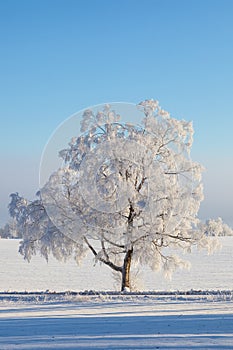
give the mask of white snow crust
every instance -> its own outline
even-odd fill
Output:
[[[147,292],[133,293],[119,293],[114,291],[111,276],[105,266],[92,268],[93,262],[89,261],[80,269],[72,262],[63,264],[51,259],[48,264],[39,257],[35,257],[30,264],[24,262],[21,256],[17,255],[18,242],[14,240],[0,240],[0,274],[1,278],[0,299],[0,350],[25,349],[149,349],[188,349],[192,350],[215,349],[233,349],[233,273],[232,269],[233,239],[229,237],[224,237],[220,239],[224,248],[213,256],[209,256],[197,251],[189,256],[193,266],[190,271],[180,271],[175,274],[172,281],[165,281],[160,273],[153,275],[147,270],[143,277]]]

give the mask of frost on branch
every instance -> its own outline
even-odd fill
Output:
[[[52,254],[57,260],[66,261],[69,257],[73,256],[78,263],[84,257],[87,250],[82,241],[78,242],[74,242],[59,231],[53,224],[47,214],[40,198],[30,202],[26,201],[16,193],[11,195],[11,202],[9,206],[9,210],[12,216],[16,218],[18,225],[18,231],[22,234],[23,240],[20,245],[19,252],[23,255],[26,260],[30,261],[33,255],[35,255],[38,251],[47,261],[50,254]]]
[[[47,259],[50,253],[60,260],[65,260],[73,255],[78,263],[89,249],[96,261],[107,265],[121,276],[122,291],[133,285],[130,279],[131,266],[149,265],[152,270],[164,269],[166,275],[170,275],[177,267],[186,267],[186,263],[177,256],[170,255],[169,247],[191,252],[193,244],[208,248],[211,238],[206,236],[197,216],[200,204],[203,198],[203,188],[201,182],[202,167],[190,159],[190,151],[193,140],[193,128],[192,123],[171,118],[169,113],[160,108],[158,101],[147,100],[132,108],[132,120],[123,123],[118,112],[108,105],[97,111],[89,109],[84,111],[81,122],[81,134],[73,136],[66,149],[61,150],[59,154],[63,161],[62,166],[53,173],[41,190],[39,199],[33,202],[29,202],[14,194],[10,206],[11,215],[16,218],[23,234],[23,241],[20,248],[21,253],[28,259],[38,251]],[[141,115],[141,125],[131,123],[137,113]]]

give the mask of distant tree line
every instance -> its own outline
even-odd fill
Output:
[[[9,239],[15,239],[22,238],[22,234],[20,232],[17,228],[17,226],[14,220],[11,220],[11,221],[7,223],[1,228],[0,229],[0,238]]]

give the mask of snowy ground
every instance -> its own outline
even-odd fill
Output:
[[[65,265],[53,261],[48,265],[38,257],[30,264],[23,261],[21,257],[17,255],[17,241],[10,241],[0,240],[0,284],[0,349],[135,349],[233,349],[233,271],[232,267],[233,245],[233,238],[226,237],[222,239],[223,248],[221,252],[209,257],[202,253],[196,252],[189,257],[194,267],[188,272],[178,271],[171,282],[164,280],[160,274],[150,275],[148,271],[144,275],[144,283],[148,290],[166,290],[167,293],[159,292],[143,295],[99,294],[65,293],[55,294],[38,292],[34,293],[26,293],[21,291],[37,291],[49,289],[58,291],[73,290],[113,290],[113,285],[110,274],[105,275],[106,269],[97,267],[93,269],[91,261],[87,262],[87,268],[78,269],[72,262]],[[197,288],[203,291],[186,293],[182,292]]]
[[[47,262],[39,256],[33,257],[30,263],[24,261],[22,256],[18,252],[19,241],[15,240],[8,240],[0,239],[0,291],[36,291],[40,290],[61,291],[71,290],[75,291],[92,290],[116,290],[110,269],[103,265],[101,266],[97,265],[93,267],[94,263],[91,254],[88,258],[80,267],[72,260],[65,263],[59,262],[52,258]],[[233,237],[221,237],[222,249],[209,257],[205,251],[198,252],[196,249],[192,254],[187,254],[181,257],[190,261],[192,265],[191,270],[178,270],[173,276],[171,281],[165,279],[161,273],[151,273],[150,269],[145,269],[145,273],[142,276],[142,283],[138,286],[143,290],[189,290],[193,289],[198,290],[204,290],[211,289],[218,290],[233,289],[233,270],[232,266],[233,258]]]
[[[0,349],[7,349],[135,349],[233,349],[233,319],[232,296],[203,296],[199,295],[193,296],[105,296],[59,296],[60,300],[53,300],[47,296],[50,300],[39,301],[34,296],[28,296],[28,300],[12,300],[12,296],[8,295],[1,299],[0,306]]]

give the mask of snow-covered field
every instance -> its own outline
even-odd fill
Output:
[[[18,252],[19,240],[8,240],[0,239],[0,291],[39,291],[43,290],[58,291],[64,291],[71,290],[75,291],[94,290],[113,290],[118,288],[114,284],[110,269],[104,265],[100,266],[99,265],[93,266],[94,262],[91,255],[83,262],[81,268],[72,260],[65,263],[59,262],[51,257],[48,263],[39,256],[33,257],[30,263],[24,261],[22,256]],[[173,276],[171,281],[164,278],[162,273],[151,273],[150,269],[145,269],[145,273],[141,276],[142,280],[140,284],[142,290],[183,290],[185,291],[193,289],[198,290],[216,289],[220,290],[233,289],[233,270],[232,266],[233,258],[233,237],[221,237],[222,249],[213,254],[208,256],[205,251],[198,252],[196,249],[192,254],[183,255],[182,258],[190,261],[192,265],[191,270],[178,270]]]
[[[52,259],[48,265],[39,257],[34,258],[30,264],[24,262],[21,256],[17,255],[18,241],[0,240],[0,274],[1,278],[0,297],[0,349],[140,349],[233,349],[233,271],[232,267],[233,255],[233,238],[225,237],[221,239],[223,247],[221,251],[211,256],[195,251],[189,258],[193,265],[191,271],[178,271],[173,277],[173,281],[165,281],[160,273],[151,275],[147,269],[143,277],[145,290],[172,291],[167,294],[160,292],[143,295],[100,294],[64,293],[59,294],[43,293],[38,292],[43,290],[58,291],[113,290],[113,282],[111,278],[111,274],[104,266],[92,268],[93,262],[90,258],[80,269],[72,262],[61,264]],[[199,292],[183,293],[191,289],[200,290]],[[25,294],[24,290],[37,292]]]
[[[65,296],[53,299],[48,296],[43,300],[36,296],[29,296],[23,301],[7,294],[5,297],[1,296],[0,311],[0,349],[126,349],[228,349],[233,349],[233,320],[232,297],[227,296],[162,296]]]

